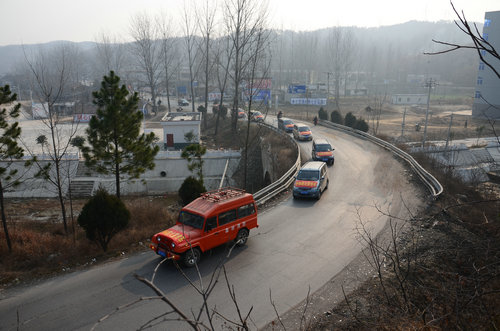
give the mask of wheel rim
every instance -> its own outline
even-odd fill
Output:
[[[186,264],[188,264],[190,266],[194,266],[199,260],[199,253],[196,248],[188,251],[186,259]]]
[[[248,231],[244,229],[239,231],[236,242],[239,245],[244,245],[246,242],[248,238]]]

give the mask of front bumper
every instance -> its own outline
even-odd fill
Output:
[[[303,198],[317,198],[319,195],[319,189],[313,188],[315,189],[308,189],[294,188],[293,191],[293,195],[294,197]]]
[[[163,257],[164,258],[176,260],[179,260],[181,257],[180,253],[176,253],[161,246],[159,246],[154,244],[150,244],[150,248],[157,254]]]
[[[298,134],[297,139],[303,141],[312,140],[312,135],[299,135]]]
[[[313,160],[316,161],[321,161],[332,164],[334,161],[334,157],[313,157]]]

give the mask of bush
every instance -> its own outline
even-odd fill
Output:
[[[110,241],[115,234],[127,227],[130,219],[130,213],[122,201],[117,197],[108,193],[105,189],[100,187],[95,194],[83,207],[78,219],[78,224],[85,230],[86,236],[89,240],[96,242],[100,245],[102,249],[106,252]]]
[[[199,180],[192,176],[190,176],[185,179],[178,192],[180,198],[181,198],[183,205],[186,205],[197,198],[203,193],[206,192],[206,188],[204,186]]]
[[[324,110],[323,107],[320,107],[319,112],[318,110],[318,115],[319,119],[326,120],[328,120],[328,115],[327,111]]]
[[[354,126],[355,129],[365,132],[368,132],[369,128],[369,126],[367,122],[363,119],[361,118],[357,120]]]
[[[331,122],[338,124],[343,125],[343,118],[340,112],[336,110],[331,113]]]
[[[344,125],[349,127],[354,128],[355,125],[357,120],[355,116],[351,113],[353,112],[348,112],[345,116],[344,121]]]

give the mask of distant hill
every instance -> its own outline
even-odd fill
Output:
[[[412,21],[395,25],[370,28],[349,27],[355,38],[355,44],[358,61],[356,70],[363,71],[371,70],[367,67],[385,70],[380,76],[391,79],[404,74],[421,74],[431,72],[440,76],[445,80],[464,86],[474,86],[477,64],[477,54],[470,51],[459,51],[444,55],[429,57],[422,54],[426,52],[431,52],[444,49],[442,45],[435,44],[432,39],[460,44],[470,44],[470,38],[465,34],[452,21],[430,22]],[[311,39],[322,40],[330,28],[320,29],[320,30],[304,32],[284,31],[289,40],[295,41],[293,56],[296,61],[290,61],[294,67],[289,69],[314,69],[315,63],[306,57],[300,59],[308,45],[299,43]],[[64,41],[55,41],[46,44],[30,45],[18,45],[0,46],[0,78],[14,70],[16,64],[24,61],[23,46],[28,53],[31,53],[40,47],[50,47],[61,43]],[[94,42],[73,43],[78,46],[82,52],[90,56],[86,59],[91,59],[93,55],[90,51],[95,46]],[[482,25],[478,23],[478,29],[482,31]],[[302,68],[297,68],[298,63],[302,64]],[[319,36],[320,38],[310,38]]]
[[[54,41],[47,43],[40,44],[20,45],[16,45],[0,46],[0,76],[6,75],[12,70],[14,69],[17,64],[24,61],[24,50],[29,54],[37,50],[41,47],[48,48],[59,45],[63,43],[69,43],[77,45],[82,50],[87,50],[95,46],[95,42],[82,42],[76,43],[64,41]]]

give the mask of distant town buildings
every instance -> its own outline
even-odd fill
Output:
[[[479,60],[478,70],[472,115],[475,117],[500,119],[500,79],[483,61]],[[500,11],[486,12],[483,30],[483,38],[490,43],[493,48],[500,53]],[[495,68],[500,73],[500,60],[495,58],[484,51],[481,51],[485,60]]]

